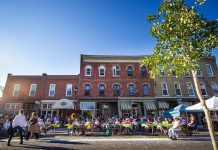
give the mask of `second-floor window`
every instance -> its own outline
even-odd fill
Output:
[[[177,83],[174,83],[175,92],[177,96],[181,96],[182,95],[181,90],[180,84],[176,82]]]
[[[129,84],[128,89],[129,95],[132,96],[134,95],[134,85],[133,84]]]
[[[91,66],[86,66],[85,71],[85,76],[91,76]]]
[[[201,92],[203,96],[207,95],[207,91],[204,83],[202,81],[200,84]]]
[[[20,85],[21,84],[15,84],[14,87],[13,91],[13,95],[14,97],[19,95]]]
[[[141,68],[141,75],[144,76],[146,75],[146,68],[147,67],[143,66]]]
[[[128,76],[133,76],[133,67],[132,66],[128,66],[127,68],[127,72]]]
[[[100,95],[104,95],[105,93],[105,85],[104,84],[100,84],[99,87],[99,93]]]
[[[29,94],[29,96],[35,96],[36,92],[37,84],[31,84]]]
[[[212,68],[210,64],[206,64],[206,70],[209,77],[213,77],[214,76],[213,73]]]
[[[90,84],[85,84],[85,94],[86,96],[90,95]]]
[[[120,76],[120,67],[119,66],[115,66],[112,68],[113,76]]]
[[[49,95],[49,96],[53,97],[55,94],[55,92],[56,84],[50,84]]]
[[[218,88],[216,83],[214,82],[211,83],[211,87],[212,89],[214,94],[217,94],[218,92]]]
[[[186,83],[189,96],[195,96],[194,89],[191,82],[188,82]]]
[[[143,94],[144,96],[148,96],[149,94],[149,88],[148,84],[143,84]]]
[[[164,96],[168,96],[169,94],[168,95],[168,90],[167,83],[166,82],[162,82],[161,84],[162,94]]]
[[[72,96],[72,84],[67,84],[66,89],[66,96]]]
[[[115,84],[113,88],[114,92],[114,96],[120,96],[120,85],[119,84]]]

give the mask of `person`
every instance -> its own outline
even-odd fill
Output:
[[[187,125],[188,131],[188,135],[192,135],[192,131],[196,129],[197,127],[196,128],[197,123],[196,125],[196,119],[194,115],[192,113],[190,116],[190,121]]]
[[[23,127],[26,127],[27,126],[26,117],[24,115],[24,111],[25,110],[21,109],[20,108],[19,113],[14,119],[12,123],[12,128],[14,129],[11,129],[15,131],[19,130],[20,140],[20,144],[23,144]],[[12,146],[10,144],[10,142],[12,138],[12,134],[9,138],[8,142],[8,146]]]
[[[181,131],[180,126],[180,119],[177,117],[173,117],[174,120],[173,125],[169,130],[168,132],[169,136],[170,139],[175,140],[177,139],[177,134],[176,133]]]
[[[7,119],[3,126],[1,130],[1,135],[4,135],[2,136],[6,135],[8,129],[10,125],[9,119]]]
[[[38,122],[37,116],[35,112],[33,112],[31,117],[29,121],[30,126],[29,131],[30,129],[31,134],[34,134],[36,140],[39,139],[39,135],[38,135],[40,132],[40,128]]]
[[[7,130],[7,134],[9,135],[8,143],[7,146],[11,146],[10,142],[13,136],[13,130],[12,123],[13,119],[11,118],[8,119],[9,127]]]

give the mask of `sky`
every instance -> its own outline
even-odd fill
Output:
[[[146,22],[146,14],[155,14],[162,0],[0,0],[0,85],[4,86],[7,78],[7,74],[11,73],[15,75],[40,75],[43,73],[50,75],[66,75],[79,74],[80,58],[80,54],[95,55],[144,55],[151,54],[155,44],[155,39],[153,39],[149,32],[151,24]],[[198,12],[205,15],[209,20],[218,18],[218,0],[209,0],[201,7],[199,7]],[[213,53],[218,59],[218,49],[215,49]],[[189,0],[192,4],[195,0]]]

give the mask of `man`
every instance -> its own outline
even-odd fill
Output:
[[[181,131],[180,119],[177,117],[173,117],[174,120],[173,125],[169,130],[169,138],[173,139],[171,140],[176,140],[177,138],[177,137],[176,133]]]
[[[20,140],[20,144],[23,144],[23,127],[26,127],[27,126],[26,117],[24,115],[24,110],[22,109],[19,110],[19,115],[17,115],[14,119],[12,123],[12,127],[14,131],[17,131],[17,129],[19,130]],[[10,143],[13,134],[12,133],[9,137],[8,142],[8,144],[6,145],[11,146]]]

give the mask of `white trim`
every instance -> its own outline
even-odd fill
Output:
[[[91,76],[92,72],[92,66],[90,65],[86,65],[85,70],[85,76]],[[87,74],[87,69],[90,69],[90,75]]]
[[[187,82],[186,81],[186,85],[188,92],[189,96],[196,96],[195,93],[195,91],[191,82]],[[188,87],[188,83],[190,83],[191,87],[193,91],[194,95],[190,95]]]
[[[112,76],[115,77],[120,77],[121,71],[121,67],[119,65],[116,65],[112,66],[111,70],[112,68]],[[118,67],[119,69],[119,75],[115,74],[116,72],[117,69],[115,68]],[[115,73],[114,72],[115,69]]]
[[[200,82],[200,91],[202,89],[201,86],[202,83],[206,92],[206,95],[201,94],[203,95],[201,96],[208,96],[207,90],[204,82]]]
[[[72,92],[73,84],[72,84],[66,84],[66,97],[68,97],[72,96]],[[70,86],[71,90],[71,95],[67,95],[67,93],[68,85]]]
[[[205,64],[206,70],[208,77],[214,77],[214,74],[212,68],[210,64]],[[211,72],[211,76],[208,72],[207,67],[208,65]]]
[[[101,65],[98,67],[99,77],[105,77],[106,69],[107,68],[103,65]],[[100,70],[103,69],[104,69],[104,75],[100,75]]]
[[[115,63],[126,62],[130,62],[139,63],[140,61],[140,59],[136,60],[124,59],[120,60],[122,59],[118,60],[112,60],[100,59],[96,60],[98,59],[95,60],[91,59],[85,59],[87,60],[83,60],[83,62],[111,62]]]
[[[11,96],[15,97],[19,95],[20,88],[20,84],[14,84],[13,95]],[[15,95],[15,91],[19,91],[17,93],[17,95]]]
[[[50,84],[48,96],[50,97],[54,97],[55,95],[56,88],[56,84],[51,84]],[[50,95],[51,87],[53,85],[54,85],[54,95]]]
[[[215,85],[217,91],[218,89],[217,83],[213,82],[211,82],[211,87],[214,94],[218,94],[216,93],[215,93],[212,87],[212,84],[216,84]]]
[[[182,94],[181,87],[179,82],[174,82],[174,88],[176,96],[182,96]],[[177,95],[176,90],[177,90],[175,86],[177,84],[179,88],[178,88],[180,91],[181,95]]]
[[[166,82],[161,82],[161,84],[162,96],[169,96],[169,94],[168,87]],[[163,94],[163,90],[167,90],[167,95],[165,95]],[[163,84],[166,84],[166,89],[163,89],[163,85],[162,87]]]

